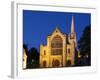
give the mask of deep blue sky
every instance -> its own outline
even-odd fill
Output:
[[[23,10],[23,43],[26,44],[27,44],[29,50],[32,47],[34,47],[38,49],[39,50],[40,43],[41,44],[46,44],[47,38],[47,36],[51,34],[55,29],[57,27],[59,27],[61,31],[62,32],[68,34],[70,33],[71,26],[72,16],[74,16],[74,22],[76,35],[77,41],[79,40],[85,27],[90,24],[91,24],[91,14],[87,13],[74,13],[60,12],[56,12],[40,11],[35,11],[27,10]]]

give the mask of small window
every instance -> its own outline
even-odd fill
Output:
[[[70,48],[68,48],[68,54],[70,54]]]
[[[46,55],[46,51],[44,49],[44,55]]]

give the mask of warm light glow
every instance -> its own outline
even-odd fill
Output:
[[[75,44],[76,38],[75,32],[73,33],[71,33],[69,34],[75,36],[72,38],[71,39],[69,35],[68,39],[69,38],[68,40],[69,44],[65,42],[68,41],[65,39],[67,39],[64,33],[61,32],[59,28],[56,27],[56,28],[52,34],[53,35],[49,35],[47,38],[47,45],[43,46],[42,44],[40,47],[40,67],[61,67],[65,66],[63,67],[68,66],[72,66],[76,63],[73,62],[75,62],[74,58],[75,54],[75,48],[76,42]],[[72,17],[72,27],[70,28],[73,28],[72,30],[74,31],[74,19]],[[69,48],[70,52],[68,53],[67,49],[68,50]],[[45,56],[44,54],[45,51]]]

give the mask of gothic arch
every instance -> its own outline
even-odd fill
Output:
[[[47,63],[45,59],[43,62],[43,67],[46,67],[47,65]]]
[[[59,67],[60,65],[60,61],[58,60],[53,60],[52,63],[52,67]]]
[[[67,60],[67,61],[66,65],[69,66],[71,66],[71,60]]]

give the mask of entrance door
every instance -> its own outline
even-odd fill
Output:
[[[71,60],[68,60],[66,65],[69,66],[71,66]]]
[[[59,60],[53,60],[52,65],[52,67],[59,67],[60,65],[60,64]]]
[[[46,67],[47,64],[46,61],[43,61],[43,67]]]

